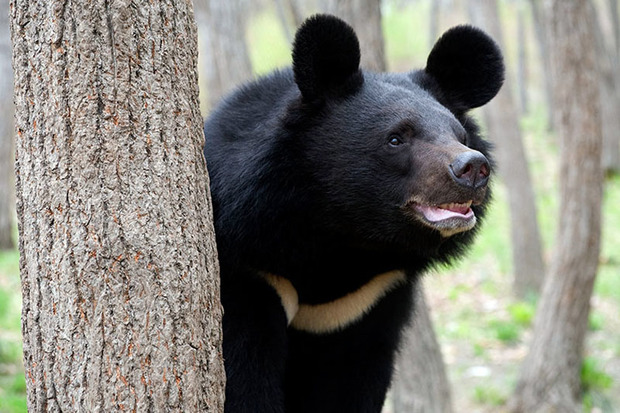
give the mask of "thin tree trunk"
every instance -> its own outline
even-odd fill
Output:
[[[439,24],[441,8],[441,0],[432,0],[431,3],[429,29],[429,50],[431,50],[438,38],[439,32]]]
[[[293,43],[293,34],[290,27],[289,23],[287,6],[290,10],[290,2],[286,0],[274,0],[277,13],[283,29],[286,38],[288,43],[291,44]]]
[[[223,96],[230,92],[233,88],[252,78],[252,66],[247,49],[245,37],[245,23],[244,6],[240,0],[197,0],[197,3],[205,2],[198,7],[205,7],[207,18],[208,29],[209,49],[206,55],[210,63],[203,65],[202,69],[207,78],[209,107],[213,108]]]
[[[308,13],[305,6],[307,6],[308,0],[287,0],[292,14],[295,27],[299,27],[306,17]]]
[[[11,62],[11,49],[8,18],[9,6],[8,0],[1,0],[0,5],[0,250],[14,248],[15,244],[13,239],[14,219],[14,189],[13,166],[14,162],[13,139],[14,132],[13,121],[13,82]]]
[[[374,71],[381,72],[386,70],[386,64],[384,48],[384,40],[381,21],[381,0],[328,0],[326,11],[342,18],[354,28],[358,36],[361,50],[361,67],[365,69]]]
[[[87,2],[12,0],[11,23],[15,77],[18,222],[23,305],[22,324],[28,405],[31,412],[53,411],[104,412],[133,411],[223,411],[224,374],[222,359],[218,270],[207,177],[202,150],[204,140],[198,102],[196,30],[190,1],[137,0],[131,3],[96,0]]]
[[[613,42],[616,53],[616,55],[620,56],[620,18],[618,6],[618,0],[608,0],[612,26],[613,36],[614,42]]]
[[[416,310],[412,326],[406,330],[404,338],[396,365],[396,372],[392,389],[393,393],[393,413],[448,413],[453,412],[449,382],[446,374],[439,344],[434,333],[429,311],[424,292],[420,288],[415,299],[416,305]]]
[[[507,188],[511,220],[511,236],[513,271],[513,292],[517,297],[524,298],[530,293],[539,293],[545,273],[534,195],[519,123],[518,112],[512,94],[510,77],[508,73],[505,84],[492,102],[483,109],[490,137],[495,141],[500,175]],[[499,43],[503,44],[496,0],[473,0],[468,3],[473,22],[486,29]]]
[[[554,81],[555,120],[560,142],[560,206],[558,231],[554,253],[535,320],[533,339],[529,352],[524,361],[511,408],[515,412],[579,412],[580,384],[580,371],[592,291],[597,269],[600,246],[601,208],[603,175],[601,165],[601,151],[602,141],[596,48],[593,27],[595,20],[587,0],[552,0],[550,6],[550,35]]]
[[[603,14],[595,13],[598,23],[593,28],[596,39],[600,77],[600,88],[603,146],[602,163],[604,171],[608,174],[620,172],[620,56],[617,51],[614,36],[606,36],[601,28],[604,24],[603,20],[606,16],[607,9],[603,9]],[[612,1],[610,11],[612,15],[611,19],[612,33],[616,30],[617,19],[613,21],[613,13],[618,13],[617,3]]]
[[[517,29],[518,59],[517,80],[519,100],[519,108],[521,114],[525,114],[529,111],[528,92],[528,70],[527,47],[525,16],[524,8],[519,5],[517,20]]]
[[[545,99],[547,110],[547,130],[553,130],[553,118],[554,106],[553,97],[549,48],[547,34],[545,28],[545,21],[544,10],[541,4],[541,0],[530,0],[532,15],[534,23],[535,35],[537,42],[539,55],[542,67],[542,72],[544,80]]]

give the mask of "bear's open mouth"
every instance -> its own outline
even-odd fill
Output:
[[[473,200],[462,203],[447,203],[436,205],[426,205],[418,203],[414,203],[414,209],[420,221],[430,227],[439,231],[445,237],[451,236],[458,233],[469,230],[475,226],[476,222],[476,217],[471,207]]]

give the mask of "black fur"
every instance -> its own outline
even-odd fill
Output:
[[[475,201],[471,208],[480,221],[490,197],[489,190],[460,187],[448,174],[453,153],[475,149],[490,159],[489,144],[481,138],[475,123],[465,112],[486,102],[498,91],[503,79],[502,56],[492,40],[475,28],[461,26],[450,31],[434,46],[426,69],[403,74],[376,74],[360,71],[357,36],[347,24],[332,16],[320,15],[308,19],[297,33],[293,53],[293,69],[281,70],[245,85],[224,100],[207,121],[205,153],[210,174],[221,275],[222,300],[224,308],[224,353],[227,375],[226,412],[379,412],[391,379],[393,359],[402,329],[412,312],[412,291],[420,275],[431,265],[458,258],[471,242],[479,224],[470,230],[448,235],[425,223],[415,211],[418,203],[434,205]],[[302,304],[326,303],[352,293],[380,274],[395,270],[405,271],[408,281],[389,291],[363,317],[340,331],[316,334],[289,327],[279,296],[260,274],[271,273],[291,281]]]

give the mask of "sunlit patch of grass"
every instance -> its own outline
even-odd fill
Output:
[[[477,404],[481,404],[495,406],[501,406],[505,404],[507,400],[508,396],[495,387],[490,385],[479,385],[474,388],[474,393],[473,398]]]

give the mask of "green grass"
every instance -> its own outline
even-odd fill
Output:
[[[600,367],[600,362],[595,358],[590,356],[583,359],[581,371],[581,384],[584,392],[605,390],[611,387],[613,383],[613,379]]]
[[[514,344],[519,340],[522,330],[521,326],[511,321],[497,320],[491,320],[489,323],[489,329],[493,332],[496,339],[506,344]]]
[[[493,386],[487,385],[477,385],[474,389],[473,399],[479,404],[494,406],[501,406],[505,404],[508,398],[506,394]]]
[[[20,337],[20,315],[21,309],[19,279],[19,254],[15,251],[0,251],[0,413],[16,413],[26,412],[26,390],[22,362],[22,349]]]
[[[532,323],[533,318],[535,314],[535,306],[533,303],[525,302],[517,302],[508,306],[508,311],[511,317],[512,322],[522,327],[529,327]]]

